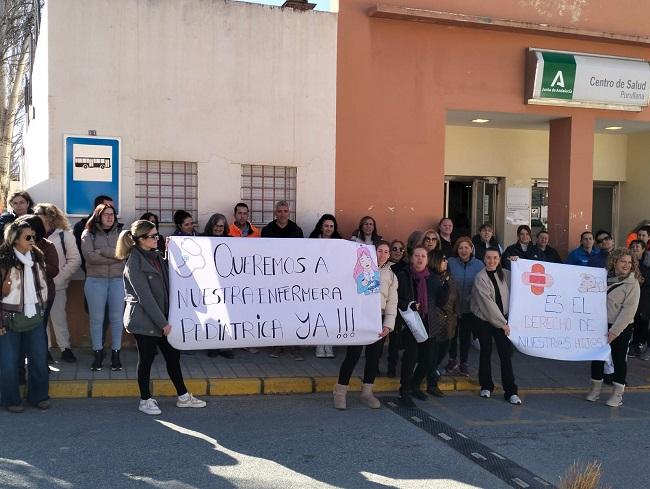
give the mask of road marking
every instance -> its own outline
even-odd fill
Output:
[[[457,452],[515,489],[550,489],[556,487],[513,461],[482,444],[431,415],[427,412],[417,407],[413,408],[403,408],[395,403],[395,398],[387,397],[380,399],[385,406],[408,422],[416,426],[437,439],[443,441],[445,445],[453,449]]]
[[[528,488],[531,486],[519,478],[513,478],[512,481],[516,483],[519,486],[523,488]]]

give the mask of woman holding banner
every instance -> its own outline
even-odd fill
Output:
[[[206,402],[196,398],[188,392],[183,379],[180,364],[180,352],[168,343],[167,337],[172,328],[167,319],[169,308],[169,288],[167,263],[157,249],[159,236],[155,224],[147,220],[138,220],[132,224],[130,230],[124,231],[120,234],[115,254],[118,260],[127,260],[124,268],[123,279],[126,292],[124,318],[124,328],[135,336],[138,352],[137,376],[141,397],[138,410],[146,414],[153,415],[162,414],[156,400],[151,397],[150,388],[150,371],[157,349],[160,349],[166,364],[167,371],[178,395],[176,405],[180,408],[201,408],[206,406]]]
[[[209,218],[205,226],[202,236],[209,237],[230,237],[229,232],[229,225],[226,217],[222,214],[218,213],[214,213]],[[209,349],[207,353],[209,357],[215,357],[220,355],[228,359],[234,359],[234,354],[232,349]]]
[[[433,345],[436,340],[430,334],[438,326],[433,323],[437,320],[436,307],[444,307],[449,297],[449,290],[448,277],[432,272],[428,266],[428,250],[423,246],[419,245],[414,248],[409,266],[397,272],[398,284],[398,306],[401,311],[406,311],[410,309],[417,312],[429,337],[425,341],[418,343],[409,327],[404,326],[401,338],[404,351],[402,362],[399,403],[405,407],[415,407],[412,396],[424,401],[427,397],[420,389],[420,385],[431,368],[433,360]],[[398,320],[403,323],[403,319],[400,314]]]
[[[380,270],[380,290],[382,321],[382,330],[379,334],[376,342],[365,346],[365,363],[361,396],[361,401],[369,407],[375,409],[380,408],[380,402],[373,394],[373,386],[378,370],[379,360],[383,349],[384,339],[394,328],[397,311],[397,299],[398,281],[391,268],[391,264],[388,260],[390,255],[389,242],[381,240],[377,245],[377,263]],[[346,395],[350,378],[363,350],[364,345],[352,345],[347,347],[346,356],[340,368],[338,382],[334,387],[334,405],[336,409],[342,410],[346,409]]]
[[[312,232],[310,233],[309,238],[330,239],[343,239],[338,230],[338,225],[335,216],[331,214],[323,214],[319,219]],[[334,358],[334,350],[332,345],[317,345],[315,349],[315,356],[318,358]]]
[[[629,249],[619,248],[609,254],[607,266],[608,274],[607,305],[608,339],[611,349],[612,362],[614,366],[613,383],[613,391],[606,404],[611,407],[617,407],[621,405],[626,381],[628,348],[633,332],[633,323],[640,297],[640,288],[639,281],[640,275],[637,260]],[[603,382],[604,368],[604,361],[591,361],[591,389],[586,398],[589,402],[595,402],[599,397]]]
[[[491,370],[491,357],[493,340],[496,345],[501,367],[501,379],[503,386],[505,400],[514,405],[522,404],[515,381],[511,358],[513,350],[513,346],[508,337],[510,333],[510,327],[508,323],[509,291],[509,271],[502,269],[499,248],[487,248],[484,257],[485,268],[478,272],[475,279],[470,302],[470,310],[478,319],[475,329],[480,345],[479,380],[481,387],[480,396],[484,398],[490,398],[494,387]],[[519,258],[515,256],[510,260]]]

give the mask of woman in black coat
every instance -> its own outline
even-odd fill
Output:
[[[409,266],[397,272],[398,282],[398,309],[403,310],[410,308],[418,312],[430,337],[422,343],[417,343],[409,328],[405,326],[402,330],[402,344],[404,351],[402,362],[400,385],[400,404],[405,407],[415,407],[412,397],[423,400],[428,397],[419,387],[431,368],[433,360],[433,345],[435,340],[430,333],[437,327],[433,322],[437,319],[436,307],[443,307],[447,302],[449,295],[448,276],[442,276],[431,271],[428,267],[428,251],[422,246],[415,246]],[[403,324],[403,320],[399,314],[397,320]]]

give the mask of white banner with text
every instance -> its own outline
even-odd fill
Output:
[[[375,248],[344,240],[243,238],[173,237],[168,242],[170,297],[169,322],[173,329],[168,339],[174,347],[185,350],[300,345],[360,345],[376,342],[381,329],[380,290]]]
[[[528,355],[552,359],[577,361],[592,360],[606,360],[611,353],[607,338],[607,318],[606,303],[607,277],[605,269],[542,262],[520,259],[511,263],[511,284],[508,322],[511,328],[510,339],[517,349]]]

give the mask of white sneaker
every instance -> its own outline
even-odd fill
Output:
[[[325,356],[328,358],[333,358],[335,357],[333,348],[334,347],[329,345],[324,347],[325,352]]]
[[[138,409],[142,412],[149,415],[157,415],[161,414],[161,410],[158,406],[156,399],[150,398],[146,400],[140,400]]]
[[[511,404],[516,405],[520,405],[522,404],[522,400],[520,399],[518,395],[513,395],[509,397],[508,402]]]
[[[179,396],[177,401],[176,406],[180,408],[202,408],[206,406],[206,402],[195,397],[191,393],[187,393],[183,396]]]
[[[480,397],[489,399],[491,397],[491,393],[489,390],[485,389],[484,389],[480,391]]]
[[[318,358],[326,358],[325,347],[322,345],[317,345],[315,351],[315,356]]]

